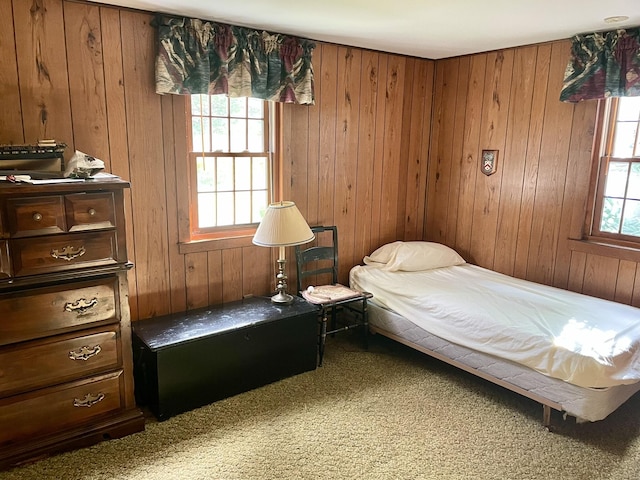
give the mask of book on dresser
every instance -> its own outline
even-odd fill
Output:
[[[44,185],[0,183],[0,353],[0,469],[53,453],[144,430],[144,417],[135,404],[131,341],[131,325],[128,301],[127,272],[132,266],[127,257],[124,209],[124,189],[129,188],[128,182],[115,179]]]

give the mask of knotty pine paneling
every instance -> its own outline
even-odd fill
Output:
[[[267,295],[274,285],[275,251],[243,242],[199,245],[181,250],[179,237],[189,217],[181,199],[185,192],[186,129],[183,97],[154,94],[155,31],[151,25],[152,13],[69,0],[0,0],[0,57],[3,67],[0,76],[0,93],[5,107],[0,112],[0,143],[36,142],[39,138],[54,138],[67,144],[68,157],[77,149],[106,161],[107,169],[132,183],[126,198],[128,254],[135,266],[129,274],[131,310],[135,320],[238,299],[245,295]],[[284,198],[295,201],[311,224],[338,224],[340,240],[340,280],[347,283],[349,269],[382,243],[393,240],[421,238],[423,231],[434,62],[354,48],[319,43],[314,53],[316,104],[312,106],[284,105],[283,154],[282,189]],[[290,286],[295,284],[294,263],[289,261]],[[288,258],[293,260],[293,249],[288,250]]]
[[[565,104],[558,100],[563,75],[570,48],[570,41],[558,41],[438,61],[435,63],[432,136],[428,163],[429,169],[424,239],[449,244],[473,263],[511,275],[633,305],[640,304],[640,279],[636,257],[630,258],[629,252],[584,245],[572,239],[582,238],[591,166],[591,153],[596,115],[596,103]],[[482,149],[499,149],[498,171],[488,178],[479,172]]]

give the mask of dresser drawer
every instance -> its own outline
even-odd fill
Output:
[[[62,233],[66,232],[64,201],[62,196],[40,196],[38,197],[15,198],[7,200],[7,206],[8,226],[9,232],[12,237],[18,237],[51,234]]]
[[[0,350],[0,397],[17,394],[28,390],[66,382],[109,370],[114,370],[120,365],[118,344],[119,328],[116,326],[104,331],[93,330],[77,337],[73,334],[24,344],[19,347],[7,347]]]
[[[72,234],[10,240],[10,254],[13,260],[14,273],[16,277],[41,274],[76,269],[116,264],[118,260],[117,244],[115,231],[104,231],[79,234]]]
[[[106,192],[104,193],[88,193],[68,195],[65,196],[65,208],[67,220],[67,227],[69,232],[98,229],[115,228],[115,204],[113,192]]]
[[[25,290],[18,292],[0,294],[0,346],[85,328],[98,323],[116,323],[119,319],[120,313],[117,309],[118,302],[116,296],[118,286],[116,278],[109,278],[43,288]]]
[[[0,399],[0,448],[38,436],[61,432],[66,429],[86,423],[96,418],[123,408],[121,394],[123,378],[122,370],[87,380],[79,381],[21,395]]]

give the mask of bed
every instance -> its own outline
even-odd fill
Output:
[[[447,246],[431,242],[394,242],[381,247],[364,259],[364,265],[354,267],[350,273],[350,287],[374,294],[369,303],[369,324],[372,332],[381,334],[537,401],[543,405],[543,425],[551,427],[551,408],[575,417],[579,421],[596,421],[604,419],[640,389],[640,309],[512,277],[466,263],[463,258]]]

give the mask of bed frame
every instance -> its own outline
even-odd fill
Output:
[[[544,397],[522,388],[509,382],[455,360],[401,337],[389,331],[370,325],[370,332],[374,334],[380,334],[416,350],[431,356],[446,363],[505,388],[509,390],[531,399],[541,404],[543,408],[542,423],[547,430],[551,430],[551,408],[561,412],[564,410],[561,405]]]

